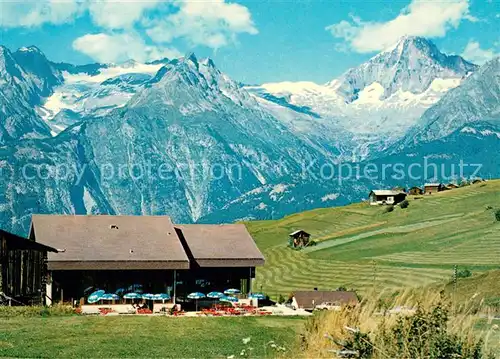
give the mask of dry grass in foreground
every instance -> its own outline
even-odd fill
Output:
[[[442,293],[429,291],[418,291],[412,290],[389,298],[380,296],[370,297],[357,306],[344,308],[338,312],[332,311],[325,312],[311,318],[307,324],[303,342],[304,356],[308,358],[368,358],[372,359],[401,358],[415,359],[434,358],[438,359],[457,358],[496,358],[495,353],[496,348],[491,345],[490,336],[498,334],[498,326],[483,318],[487,316],[477,311],[478,306],[474,305],[474,312],[466,310],[466,306],[460,308],[459,313],[454,314],[449,301]],[[477,326],[482,319],[483,325]]]

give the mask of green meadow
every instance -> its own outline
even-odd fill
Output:
[[[409,208],[403,209],[396,206],[395,211],[386,213],[384,206],[371,206],[367,203],[358,203],[342,207],[320,209],[291,215],[279,220],[246,222],[247,227],[266,257],[265,267],[258,268],[254,288],[260,289],[272,296],[286,295],[295,290],[317,288],[327,290],[343,286],[364,292],[375,289],[421,286],[450,280],[455,264],[459,269],[468,268],[475,274],[488,270],[500,268],[500,222],[496,221],[494,215],[495,210],[500,209],[500,180],[493,180],[430,195],[409,197]],[[317,245],[298,250],[287,248],[288,234],[298,229],[302,229],[310,233]]]

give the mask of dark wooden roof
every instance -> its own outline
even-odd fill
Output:
[[[196,264],[202,267],[250,267],[264,265],[264,258],[244,224],[205,225],[199,224],[190,224],[188,225],[176,225],[182,234],[180,235],[181,239],[185,241],[192,257]]]
[[[0,229],[0,239],[5,239],[7,242],[7,249],[19,249],[23,250],[27,249],[27,250],[31,249],[40,251],[53,252],[57,252],[56,249],[38,242],[28,239]]]
[[[294,237],[296,237],[302,234],[306,236],[310,237],[310,234],[307,232],[301,229],[297,230],[289,234],[289,236]]]
[[[170,219],[168,216],[118,216],[100,215],[88,216],[66,215],[33,215],[31,232],[36,240],[47,244],[59,250],[56,254],[49,254],[48,265],[50,270],[67,269],[182,269],[189,269],[189,260]]]
[[[293,293],[297,303],[300,308],[309,309],[313,309],[315,305],[319,305],[327,302],[336,304],[340,305],[349,304],[358,304],[358,299],[356,293],[352,291],[297,291]]]

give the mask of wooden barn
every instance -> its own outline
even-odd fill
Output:
[[[311,235],[305,231],[301,229],[299,229],[289,234],[290,239],[289,242],[291,246],[295,248],[307,246],[309,243],[310,237]]]
[[[409,194],[412,195],[422,195],[423,193],[423,191],[421,187],[416,186],[409,188]]]
[[[47,252],[57,252],[57,250],[51,247],[30,240],[5,231],[0,230],[0,286],[2,294],[0,297],[0,301],[10,305],[23,304],[41,304],[45,302],[45,284],[47,272]]]
[[[444,189],[444,188],[443,184],[439,183],[426,183],[424,186],[424,193],[428,195],[431,194],[443,191]]]

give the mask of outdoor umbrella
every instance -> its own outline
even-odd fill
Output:
[[[198,292],[193,292],[188,295],[187,298],[196,300],[195,301],[196,309],[197,312],[198,304],[198,299],[206,298],[204,297],[206,296],[202,293]]]
[[[119,296],[115,294],[111,293],[105,293],[107,294],[103,294],[100,298],[102,300],[110,301],[113,300],[118,300],[119,298]]]
[[[260,300],[263,300],[267,297],[262,293],[252,293],[247,297]]]
[[[103,290],[97,290],[89,295],[87,299],[87,302],[91,304],[98,302],[105,293],[105,291]]]
[[[154,295],[150,293],[146,293],[148,294],[143,294],[142,297],[142,299],[151,300],[155,299],[154,298]]]
[[[124,299],[141,299],[142,297],[142,295],[137,293],[128,293],[123,296]]]
[[[162,293],[158,294],[154,294],[153,297],[154,300],[162,300],[163,304],[165,300],[170,300],[171,298],[169,294],[165,293]]]
[[[207,294],[207,297],[210,298],[214,299],[218,299],[222,297],[224,297],[224,293],[220,292],[211,292]]]
[[[229,295],[239,294],[240,292],[240,290],[232,288],[230,289],[228,289],[224,291],[224,294]]]
[[[222,302],[238,302],[238,298],[230,296],[224,296],[219,299]]]

